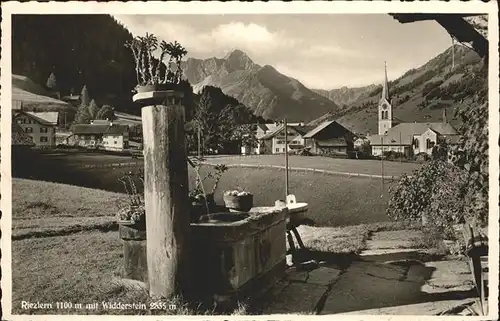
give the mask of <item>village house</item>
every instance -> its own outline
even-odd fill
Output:
[[[110,121],[104,120],[95,120],[88,124],[77,124],[72,126],[71,130],[73,134],[74,145],[90,148],[101,149],[111,151],[122,151],[129,148],[129,127],[126,125],[116,124]]]
[[[340,155],[347,155],[347,153],[353,150],[353,142],[355,137],[353,133],[342,125],[335,121],[326,121],[313,129],[304,135],[306,149],[307,147],[311,153],[319,155],[327,155],[331,156]]]
[[[38,112],[16,111],[14,115],[13,120],[27,135],[31,137],[33,143],[37,146],[41,146],[54,147],[55,145],[56,128],[58,124],[58,112]]]
[[[241,155],[258,154],[271,154],[277,149],[272,149],[272,144],[271,137],[282,124],[278,122],[273,123],[265,124],[257,124],[255,134],[257,141],[257,146],[254,147],[250,146],[241,146]],[[291,123],[286,125],[294,127],[299,127],[305,125],[300,122],[298,123]],[[284,149],[284,143],[283,146],[277,146],[277,148]]]
[[[260,154],[272,154],[285,153],[286,145],[288,152],[295,150],[306,149],[313,153],[323,155],[333,155],[338,154],[347,155],[347,152],[352,149],[354,135],[347,129],[335,121],[328,121],[316,126],[307,126],[302,123],[294,124],[287,124],[287,144],[285,144],[285,133],[283,124],[279,125],[275,130],[264,135],[259,138]]]
[[[287,145],[285,142],[285,128],[284,124],[280,124],[272,131],[259,138],[259,148],[260,154],[274,154],[285,153],[286,147],[284,146],[288,146],[287,151],[304,148],[305,144],[304,135],[315,127],[307,126],[302,123],[292,123],[287,125]]]
[[[390,103],[387,74],[387,68],[385,68],[385,77],[383,85],[382,93],[378,108],[378,135],[372,135],[368,136],[373,156],[381,156],[385,152],[393,152],[402,153],[405,157],[410,158],[421,153],[432,154],[432,150],[435,145],[442,140],[445,140],[452,145],[458,142],[459,136],[455,128],[446,120],[446,109],[443,109],[443,118],[442,122],[422,123],[407,123],[403,122],[397,123],[393,120],[392,103]]]

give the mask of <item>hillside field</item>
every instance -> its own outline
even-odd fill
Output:
[[[12,280],[13,284],[12,303],[13,313],[48,314],[147,314],[149,310],[115,310],[71,308],[62,310],[56,308],[23,310],[20,305],[22,301],[55,303],[60,301],[87,304],[105,301],[128,303],[135,302],[147,302],[148,296],[139,291],[132,291],[117,281],[123,262],[122,246],[116,227],[104,229],[102,224],[114,222],[113,214],[127,198],[122,194],[47,182],[13,178],[13,236],[18,236],[12,243]],[[323,220],[330,219],[331,225],[367,223],[354,226],[331,228],[299,227],[306,247],[316,250],[326,250],[330,253],[356,253],[365,248],[365,240],[370,233],[382,229],[400,229],[401,225],[387,222],[382,210],[386,200],[377,193],[377,181],[364,179],[350,179],[339,176],[338,180],[331,176],[327,179],[321,175],[311,173],[305,176],[297,176],[291,182],[301,200],[309,202],[311,215]],[[256,205],[266,205],[281,194],[281,175],[273,174],[273,170],[233,170],[225,175],[221,184],[221,190],[242,185],[256,194]],[[181,310],[169,313],[192,314],[197,312]]]

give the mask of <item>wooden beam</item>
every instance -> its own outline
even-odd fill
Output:
[[[190,223],[188,193],[188,179],[184,124],[184,108],[181,104],[182,93],[174,91],[161,91],[155,92],[140,93],[134,96],[134,102],[149,104],[142,108],[142,115],[144,154],[144,188],[146,219],[148,282],[151,296],[168,298],[174,295],[183,295],[189,288],[190,273],[188,259]]]
[[[401,23],[410,23],[419,21],[434,20],[447,30],[450,35],[454,37],[460,42],[471,42],[474,49],[480,56],[482,58],[487,57],[488,53],[488,40],[482,35],[469,23],[462,18],[472,16],[477,16],[480,14],[388,14]]]

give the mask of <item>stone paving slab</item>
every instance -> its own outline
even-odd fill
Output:
[[[419,249],[411,248],[399,248],[397,249],[370,249],[362,251],[363,252],[358,255],[363,256],[372,256],[381,255],[392,254],[403,253],[420,252],[420,250]]]
[[[430,273],[432,273],[429,268],[424,265],[419,264],[415,264],[410,266],[407,273],[406,278],[405,280],[411,282],[416,282],[425,283],[428,278]]]
[[[455,260],[449,261],[438,261],[425,263],[425,266],[435,270],[422,288],[422,292],[433,293],[440,293],[454,291],[469,291],[474,288],[472,277],[468,266],[465,261]]]
[[[414,260],[419,260],[426,254],[420,250],[411,248],[413,249],[379,249],[367,250],[363,251],[360,255],[364,260],[369,260],[371,261],[384,263],[388,261]]]
[[[290,268],[285,271],[286,279],[293,282],[301,282],[305,283],[307,281],[308,277],[308,271],[302,270],[297,270],[297,269],[293,267],[291,268]]]
[[[384,279],[397,280],[404,280],[407,269],[406,267],[392,264],[386,264],[367,261],[361,261],[359,262],[353,262],[348,269],[348,271],[355,272],[362,274],[366,274],[375,277]]]
[[[428,302],[405,305],[363,310],[359,311],[354,311],[341,314],[352,315],[438,315],[448,310],[464,305],[469,304],[475,300],[473,299],[466,299],[464,300],[449,300],[432,302]]]
[[[395,249],[410,248],[414,247],[415,242],[410,240],[387,240],[383,239],[375,240],[371,239],[373,240],[368,240],[366,243],[366,248],[370,250],[371,249]]]
[[[273,314],[296,313],[310,313],[314,311],[319,301],[327,290],[327,287],[313,284],[301,283],[294,283],[292,282],[277,296],[270,305],[263,310],[262,314]]]
[[[373,240],[409,240],[423,237],[424,233],[422,231],[416,230],[396,230],[394,231],[385,231],[377,232],[373,233],[370,239]]]
[[[406,268],[392,265],[385,267],[380,264],[372,262],[352,262],[355,263],[347,269],[333,286],[326,300],[323,308],[320,314],[331,314],[363,310],[373,308],[379,308],[395,306],[412,303],[420,300],[423,294],[420,290],[422,284],[417,282],[410,282],[400,281],[405,278]]]
[[[309,272],[309,277],[308,275],[307,283],[312,284],[327,286],[335,282],[339,277],[342,272],[341,270],[332,268],[325,267],[321,267],[319,268]]]

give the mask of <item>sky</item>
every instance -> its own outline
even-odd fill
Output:
[[[334,89],[344,86],[353,87],[381,83],[384,75],[384,61],[387,61],[388,75],[389,80],[395,79],[411,68],[419,67],[451,46],[451,39],[447,32],[433,20],[406,24],[401,24],[387,14],[303,14],[193,15],[182,15],[116,15],[115,18],[127,27],[134,36],[154,33],[160,40],[171,41],[178,40],[186,49],[189,57],[204,59],[215,57],[221,58],[234,49],[241,49],[256,63],[262,66],[271,65],[283,74],[297,79],[309,88],[322,89]]]

